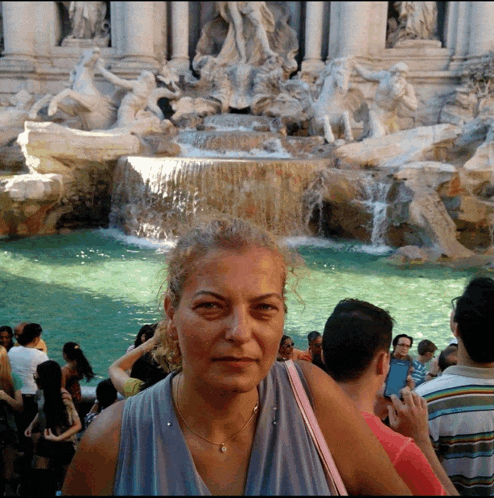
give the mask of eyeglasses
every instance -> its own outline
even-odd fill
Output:
[[[456,310],[456,306],[458,301],[460,298],[461,297],[456,297],[451,300],[451,305],[454,312]]]
[[[409,348],[412,346],[408,344],[398,343],[397,346],[406,347],[404,348]]]

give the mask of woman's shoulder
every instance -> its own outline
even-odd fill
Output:
[[[126,401],[120,401],[103,410],[87,429],[81,441],[77,452],[68,470],[63,489],[63,495],[95,495],[112,494],[120,442],[120,432],[123,408]],[[86,478],[91,475],[91,479]]]

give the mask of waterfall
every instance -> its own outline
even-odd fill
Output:
[[[110,221],[111,227],[122,228],[127,234],[143,237],[165,239],[175,236],[180,227],[191,223],[195,217],[202,214],[211,215],[220,213],[243,217],[267,228],[277,235],[309,235],[304,220],[303,196],[316,171],[322,168],[326,161],[315,159],[270,159],[196,158],[177,157],[166,158],[126,157],[119,159],[115,170]]]
[[[371,244],[374,246],[381,246],[385,245],[385,237],[388,226],[387,209],[387,198],[391,183],[376,182],[371,177],[368,182],[365,183],[365,190],[366,198],[363,202],[367,207],[372,215],[372,221]]]

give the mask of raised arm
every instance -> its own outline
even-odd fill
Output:
[[[124,383],[131,377],[125,370],[130,370],[135,362],[142,356],[153,349],[156,343],[154,335],[153,337],[131,351],[127,353],[118,359],[110,366],[108,371],[112,382],[115,388],[120,394],[124,395]]]
[[[115,85],[123,88],[127,90],[132,91],[134,87],[132,81],[122,79],[112,73],[105,68],[102,59],[97,60],[97,67],[101,73],[103,77],[111,83]]]
[[[120,439],[121,416],[124,402],[118,402],[103,410],[85,432],[69,468],[62,489],[62,495],[68,495],[108,496],[113,494]]]
[[[355,405],[330,376],[317,367],[308,362],[296,362],[300,366],[309,386],[314,402],[315,413],[323,434],[347,489],[350,495],[358,494],[371,495],[411,495],[410,491],[397,473],[382,446],[362,417]]]
[[[385,76],[386,72],[382,71],[371,71],[363,67],[359,64],[355,63],[354,66],[355,69],[360,76],[367,80],[374,81],[381,81],[381,79]]]

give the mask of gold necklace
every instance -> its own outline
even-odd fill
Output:
[[[180,411],[179,404],[179,399],[178,394],[179,388],[178,381],[175,391],[176,400],[177,406],[177,410],[180,416],[188,430],[195,435],[200,438],[209,443],[220,447],[220,451],[224,454],[227,450],[226,443],[233,439],[244,430],[251,421],[258,410],[259,406],[259,399],[257,402],[253,410],[252,414],[242,428],[222,443],[217,443],[210,440],[204,437],[197,433],[189,427],[185,419]]]

